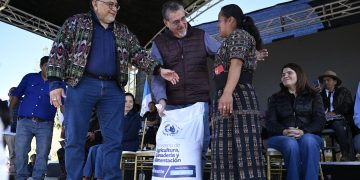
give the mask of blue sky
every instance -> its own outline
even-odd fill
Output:
[[[37,72],[40,70],[39,65],[39,61],[41,57],[45,55],[43,51],[44,48],[51,48],[52,41],[27,31],[21,29],[11,25],[0,22],[0,64],[0,98],[4,100],[4,99],[8,99],[7,94],[9,89],[14,86],[18,85],[24,75],[31,72]]]
[[[248,13],[254,11],[268,7],[281,3],[290,1],[292,0],[223,0],[215,6],[205,12],[201,15],[195,19],[193,23],[191,23],[192,25],[196,24],[200,24],[217,20],[219,11],[220,11],[221,7],[222,7],[228,4],[236,4],[241,7],[244,13]]]
[[[39,61],[42,56],[47,55],[52,45],[52,41],[48,39],[16,27],[2,22],[0,22],[0,94],[0,99],[8,99],[7,94],[10,87],[17,86],[25,74],[39,71]],[[194,25],[217,20],[218,13],[221,7],[227,4],[238,4],[243,9],[244,13],[250,12],[278,4],[290,0],[225,0],[208,10],[198,17],[195,21],[190,24]]]

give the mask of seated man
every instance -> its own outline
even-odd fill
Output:
[[[330,128],[334,130],[337,142],[339,143],[342,156],[340,161],[351,161],[355,160],[354,147],[353,147],[351,131],[350,126],[353,120],[353,104],[354,104],[351,93],[349,90],[344,87],[340,87],[342,81],[340,79],[335,72],[331,71],[326,71],[323,75],[319,76],[319,81],[325,86],[321,92],[322,97],[327,121],[326,128]]]
[[[103,141],[102,134],[100,128],[99,121],[96,110],[97,109],[93,108],[92,114],[90,119],[88,132],[86,137],[85,150],[85,160],[89,152],[89,148],[90,148],[93,146],[100,144],[102,144],[102,139]]]
[[[36,154],[32,154],[30,157],[30,162],[28,164],[29,172],[32,174],[34,166],[35,166],[36,158]]]
[[[146,112],[143,117],[145,119],[147,119],[146,124],[147,128],[146,133],[144,139],[144,144],[148,147],[152,146],[152,150],[156,144],[156,134],[158,129],[160,125],[160,121],[161,119],[157,110],[156,105],[155,107],[155,102],[151,101],[148,105],[149,111]]]

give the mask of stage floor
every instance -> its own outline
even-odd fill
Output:
[[[322,169],[324,174],[325,180],[329,179],[334,180],[359,180],[360,178],[360,163],[359,161],[355,161],[353,162],[321,162]]]

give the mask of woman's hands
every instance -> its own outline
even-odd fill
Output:
[[[304,135],[304,131],[300,129],[297,126],[296,128],[292,127],[288,127],[288,128],[283,130],[283,134],[284,136],[295,137],[293,138],[297,139],[301,138],[302,135]]]
[[[223,116],[227,116],[231,114],[232,114],[233,110],[233,98],[231,93],[228,93],[224,92],[220,98],[218,102],[218,110],[219,110],[221,115]]]
[[[256,51],[256,60],[259,61],[264,61],[267,56],[268,58],[269,53],[268,53],[267,49],[262,49],[258,51]]]
[[[227,116],[233,113],[233,99],[232,95],[238,82],[240,78],[241,70],[243,63],[242,59],[233,58],[231,61],[229,69],[228,78],[227,76],[226,84],[224,88],[222,96],[219,98],[218,103],[218,111],[219,109],[221,115],[223,116]]]

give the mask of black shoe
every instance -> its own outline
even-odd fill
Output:
[[[62,174],[59,175],[61,176],[58,176],[58,180],[66,180],[66,174],[62,173]]]

